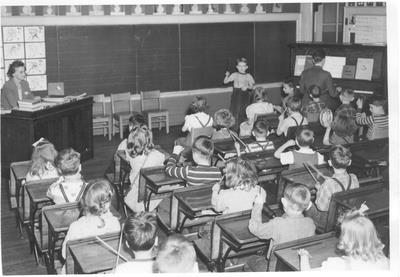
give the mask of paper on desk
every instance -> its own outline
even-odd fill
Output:
[[[342,76],[343,68],[346,63],[346,57],[330,56],[326,56],[325,58],[325,62],[323,68],[325,70],[331,73],[332,77],[335,78],[341,78]]]

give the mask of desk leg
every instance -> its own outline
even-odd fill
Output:
[[[149,196],[145,197],[145,211],[147,211],[148,213],[150,205],[151,197],[153,193],[152,191],[148,192],[150,190],[147,190],[147,186],[146,185],[145,191],[146,189],[145,194]]]
[[[21,203],[20,204],[21,191],[20,193],[22,186],[21,181],[17,180],[16,183],[16,196],[17,214],[16,213],[17,221],[17,227],[19,231],[20,237],[22,239],[24,238],[22,233],[22,229],[24,214],[24,208],[22,210],[22,216],[20,211]],[[24,199],[22,199],[22,203],[23,207],[24,207]]]
[[[223,253],[223,249],[224,243],[222,237],[221,238],[219,248],[219,254],[218,258],[219,270],[217,271],[222,272],[226,271],[225,270],[225,267],[226,261],[232,248],[229,245],[225,253],[224,255]]]
[[[48,245],[49,263],[49,267],[48,272],[52,274],[56,273],[55,268],[55,248],[56,242],[58,238],[58,235],[51,227],[49,223],[48,232]]]
[[[170,217],[170,226],[171,230],[176,230],[177,227],[179,223],[178,220],[178,212],[179,214],[178,207],[178,201],[174,196],[174,194],[171,194],[171,200]]]

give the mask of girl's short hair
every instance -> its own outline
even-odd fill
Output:
[[[146,251],[151,249],[154,245],[156,240],[157,234],[157,222],[155,214],[147,212],[143,212],[139,214],[133,214],[129,215],[125,221],[124,230],[124,236],[130,248],[134,251]]]
[[[226,178],[225,187],[230,188],[250,190],[251,188],[255,187],[258,182],[258,178],[256,169],[253,163],[250,162],[250,161],[239,158],[228,161],[226,165]]]
[[[105,213],[109,211],[109,205],[108,205],[111,201],[113,193],[113,190],[108,180],[101,178],[102,179],[97,179],[90,181],[86,188],[84,195],[80,202],[84,215],[92,214],[90,215],[100,216]],[[104,227],[104,222],[103,220],[103,225],[98,227]]]
[[[54,167],[55,163],[55,159],[57,158],[58,153],[53,144],[50,142],[46,140],[42,140],[41,142],[37,144],[35,148],[33,150],[31,158],[32,162],[29,172],[32,176],[36,176],[40,177],[45,173],[46,169],[46,165],[49,161]]]
[[[254,123],[252,131],[257,135],[265,137],[267,137],[269,129],[269,127],[266,121],[261,119],[259,119]]]
[[[296,128],[296,139],[300,147],[310,146],[313,144],[314,140],[314,131],[306,127]]]
[[[352,156],[352,154],[350,150],[341,145],[334,145],[330,150],[329,154],[331,162],[333,167],[339,169],[339,168],[344,169],[346,169],[350,164]]]
[[[284,194],[285,199],[287,199],[289,203],[295,210],[300,211],[304,211],[307,207],[309,203],[311,198],[311,194],[309,190],[305,185],[298,183],[290,183],[285,187]]]
[[[295,88],[295,84],[293,80],[289,77],[285,79],[282,83],[287,85],[292,88]]]
[[[145,125],[140,125],[133,129],[129,135],[127,141],[127,151],[131,157],[135,157],[141,155],[147,155],[154,147],[152,133],[149,128]]]
[[[246,58],[242,57],[236,59],[236,63],[239,64],[241,62],[246,64],[247,66],[248,64],[248,60]]]
[[[366,261],[376,261],[384,256],[383,251],[384,245],[379,239],[374,225],[371,220],[364,216],[358,211],[352,210],[345,214],[341,223],[341,234],[337,248],[342,251],[348,256]]]
[[[205,97],[200,96],[196,96],[192,102],[189,108],[189,110],[193,113],[204,112],[206,111],[208,107],[207,102]]]
[[[217,128],[231,128],[235,123],[235,119],[231,112],[227,109],[221,109],[217,111],[216,111],[214,115],[214,126]]]
[[[332,130],[340,137],[351,136],[355,133],[358,128],[355,119],[350,118],[345,115],[339,114],[337,114],[336,118],[335,116],[331,125]]]
[[[67,148],[58,153],[58,155],[55,161],[55,164],[61,175],[65,176],[72,175],[73,175],[79,172],[80,166],[80,153],[76,152],[75,150],[71,148]]]
[[[297,96],[293,96],[289,97],[286,104],[288,108],[290,108],[293,112],[301,110],[302,106],[301,98]]]
[[[196,253],[192,243],[188,240],[181,234],[174,234],[166,238],[164,242],[160,245],[156,259],[156,266],[157,270],[161,273],[178,273],[193,272],[196,261]]]
[[[210,137],[204,136],[200,136],[196,138],[192,146],[192,151],[199,153],[201,155],[206,158],[210,158],[213,155],[214,151],[214,144]]]
[[[25,67],[25,65],[22,61],[18,60],[16,60],[12,62],[9,66],[9,68],[7,72],[7,76],[10,78],[12,78],[14,73],[15,73],[17,68],[22,67],[26,68]]]
[[[269,101],[267,90],[266,88],[261,87],[257,87],[254,89],[252,103],[256,103],[260,101],[267,102]]]

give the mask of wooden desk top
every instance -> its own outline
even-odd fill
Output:
[[[57,209],[53,209],[44,211],[44,214],[49,224],[55,232],[63,232],[68,230],[70,225],[79,218],[80,212],[78,205],[74,207],[66,207]]]
[[[212,190],[212,186],[202,186],[197,189],[193,190],[189,190],[175,193],[174,195],[178,201],[180,205],[184,205],[187,208],[193,213],[213,208],[212,207],[211,202]]]
[[[308,187],[314,187],[315,181],[311,176],[307,170],[300,170],[295,169],[297,170],[283,172],[282,174],[282,178],[287,181],[292,182],[300,183],[305,185]],[[319,170],[326,176],[332,176],[333,172],[332,168],[326,167],[318,167]],[[316,178],[318,174],[311,169],[312,173]]]
[[[28,194],[30,198],[33,203],[39,203],[44,202],[51,201],[47,196],[47,191],[51,184],[59,179],[57,178],[53,179],[50,179],[45,181],[39,182],[32,182],[28,183],[25,187]]]
[[[112,270],[115,264],[116,260],[116,254],[113,253],[102,244],[94,238],[89,240],[88,240],[77,243],[75,242],[68,245],[71,254],[74,258],[75,263],[79,266],[82,271],[82,273],[87,274],[105,271]],[[99,237],[117,251],[118,249],[119,238],[119,234],[111,235],[107,237],[101,236]],[[122,245],[120,254],[129,260],[133,260],[130,254]],[[120,257],[119,264],[124,263],[124,262]]]
[[[168,176],[165,172],[164,167],[156,167],[152,168],[148,168],[142,169],[141,173],[148,183],[147,184],[151,186],[156,188],[164,186],[175,185],[180,184],[184,185],[185,181],[184,180],[173,177]]]
[[[234,142],[232,138],[227,138],[229,139],[223,139],[215,141],[214,142],[214,151],[219,154],[224,155],[228,153],[236,153],[236,150],[234,146]],[[241,137],[241,139],[244,143],[248,144],[254,142],[255,140],[251,137]],[[244,146],[240,144],[240,149],[243,150],[244,150]]]
[[[294,270],[299,271],[300,269],[300,260],[297,251],[303,248],[309,252],[312,257],[310,259],[310,264],[311,268],[317,268],[322,266],[322,262],[326,261],[328,257],[336,257],[341,256],[336,251],[336,246],[339,240],[333,236],[332,237],[319,240],[311,242],[307,241],[310,239],[304,239],[305,243],[300,243],[295,246],[282,249],[275,251],[275,255],[283,262]]]
[[[25,179],[28,172],[31,166],[32,162],[30,161],[22,161],[20,162],[15,162],[11,163],[10,168],[14,175],[16,179],[17,180],[19,181]]]
[[[275,158],[274,155],[274,150],[269,150],[265,151],[262,151],[250,153],[245,153],[240,156],[244,159],[247,159],[253,161],[258,171],[262,171],[275,168],[279,168],[284,167],[281,163],[280,160]]]
[[[374,163],[382,161],[388,161],[389,155],[389,151],[388,147],[382,147],[384,148],[378,147],[370,147],[372,148],[359,150],[352,152],[353,156],[353,159],[358,159],[362,162],[367,163]]]

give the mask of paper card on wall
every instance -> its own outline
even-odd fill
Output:
[[[373,65],[374,61],[373,59],[365,58],[359,58],[357,59],[357,63],[355,79],[366,80],[371,80],[372,76]]]
[[[43,42],[36,42],[34,43],[27,43],[25,44],[26,56],[27,59],[34,58],[44,58],[46,57],[45,48],[45,43]]]
[[[325,70],[331,73],[332,77],[335,78],[340,78],[342,77],[343,67],[346,63],[346,57],[330,56],[326,56],[325,58],[325,62],[323,68]]]
[[[0,71],[0,82],[1,88],[5,82],[5,72],[3,68],[1,68]]]
[[[46,60],[44,59],[30,59],[26,60],[26,74],[29,75],[35,75],[46,74]]]
[[[47,76],[45,75],[35,75],[33,76],[27,76],[27,80],[29,84],[31,91],[42,91],[47,90]]]
[[[22,59],[25,57],[24,52],[24,47],[23,43],[6,43],[8,44],[4,44],[4,58],[7,59],[14,59],[12,60],[18,59]]]
[[[4,38],[3,42],[7,43],[8,42],[23,42],[24,38],[23,31],[23,27],[19,26],[15,26],[11,27],[3,27],[3,38]]]
[[[356,66],[354,65],[346,65],[342,67],[344,68],[343,69],[342,78],[347,79],[354,79],[355,75]]]
[[[45,40],[45,35],[44,30],[45,32],[44,26],[27,26],[29,27],[24,27],[25,39],[26,42],[44,42]]]

